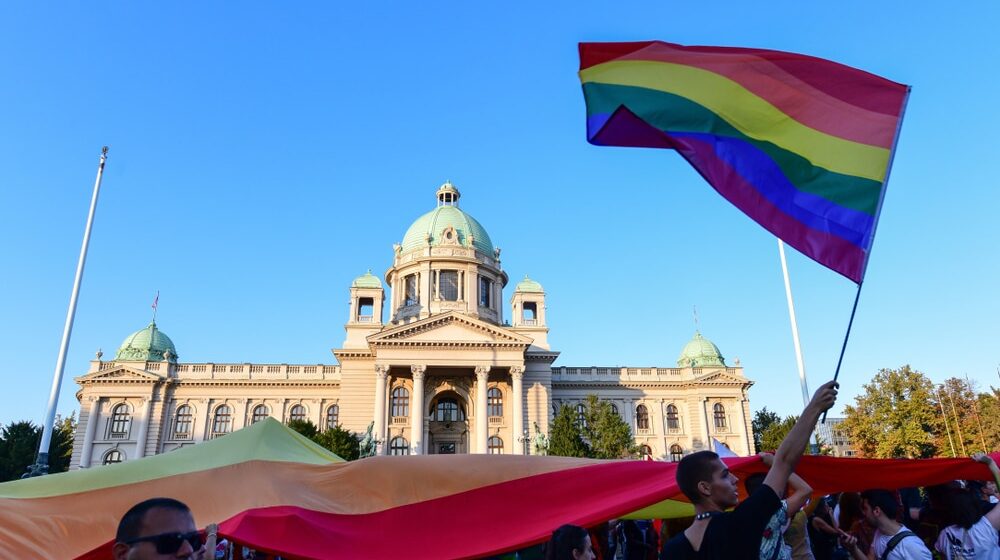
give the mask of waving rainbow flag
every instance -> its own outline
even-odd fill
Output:
[[[587,108],[587,138],[594,145],[666,148],[677,150],[720,194],[772,233],[811,258],[858,283],[862,282],[876,227],[909,87],[838,63],[802,55],[770,50],[718,47],[691,47],[656,41],[621,43],[580,43],[581,77]]]

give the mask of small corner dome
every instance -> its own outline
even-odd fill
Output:
[[[684,347],[677,361],[678,367],[725,366],[724,358],[716,345],[696,331],[695,335]]]
[[[454,231],[458,245],[467,247],[472,246],[479,252],[490,256],[494,256],[494,247],[488,233],[476,219],[459,209],[458,204],[460,193],[449,181],[436,190],[437,208],[417,218],[407,230],[400,245],[403,253],[421,249],[428,246],[434,247],[446,243],[445,231]]]
[[[518,283],[515,288],[515,292],[530,293],[543,293],[544,291],[542,285],[536,281],[531,279],[526,274],[525,278]]]
[[[168,361],[175,364],[178,357],[174,344],[168,336],[157,328],[155,322],[151,322],[148,326],[128,336],[119,348],[115,357],[115,361]]]
[[[383,286],[380,279],[372,274],[370,269],[364,274],[354,279],[352,283],[352,288],[368,288],[381,289]]]

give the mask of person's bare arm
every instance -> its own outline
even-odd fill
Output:
[[[862,551],[858,545],[858,539],[852,535],[839,530],[839,539],[842,546],[850,553],[853,560],[874,560],[873,553],[874,552],[870,551],[867,555]]]
[[[789,484],[792,488],[792,492],[786,499],[789,517],[794,516],[806,503],[813,491],[812,487],[796,474],[792,473],[789,478]],[[761,453],[760,456],[765,465],[772,466],[774,461],[774,455],[770,453]]]
[[[987,465],[998,487],[1000,487],[1000,469],[992,458],[988,455],[984,453],[977,453],[972,456],[973,460]],[[994,528],[1000,531],[1000,507],[993,507],[985,516]]]
[[[840,531],[835,527],[828,523],[820,517],[814,517],[812,520],[812,524],[816,529],[831,535],[839,535]]]
[[[836,400],[838,383],[832,381],[825,384],[819,388],[775,453],[773,464],[765,477],[764,484],[768,486],[779,495],[783,495],[790,477],[803,453],[820,415],[825,411],[832,407]]]

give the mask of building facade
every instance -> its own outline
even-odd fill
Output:
[[[322,430],[337,424],[358,433],[371,429],[383,454],[533,453],[529,441],[548,430],[549,421],[560,405],[579,407],[590,393],[611,402],[631,428],[644,452],[658,459],[675,460],[692,451],[711,449],[713,438],[741,455],[754,453],[747,392],[751,384],[738,363],[728,367],[718,348],[698,333],[685,345],[675,367],[571,367],[554,365],[560,353],[549,347],[544,287],[527,277],[516,284],[509,302],[509,319],[501,297],[510,278],[501,266],[500,253],[481,224],[459,208],[460,191],[448,182],[436,190],[437,207],[417,219],[393,248],[392,266],[384,273],[384,281],[369,272],[352,281],[345,341],[332,352],[337,364],[182,363],[173,342],[153,323],[128,337],[110,361],[98,353],[87,373],[77,378],[81,408],[71,467],[82,468],[162,453],[226,434],[267,417],[310,420]]]
[[[820,440],[820,445],[829,447],[832,451],[832,455],[836,457],[855,457],[857,453],[855,446],[851,440],[849,432],[843,428],[842,423],[847,419],[840,417],[828,417],[825,421],[817,424],[817,434]]]

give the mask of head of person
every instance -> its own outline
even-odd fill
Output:
[[[982,516],[982,511],[978,497],[975,492],[967,489],[956,488],[949,491],[944,498],[945,509],[947,522],[951,525],[956,525],[967,530],[977,523]]]
[[[738,488],[737,484],[739,480],[720,459],[716,453],[709,451],[701,451],[685,456],[678,464],[676,472],[676,480],[680,489],[691,502],[696,505],[712,504],[723,509],[736,506],[739,501]]]
[[[840,495],[838,504],[840,508],[839,512],[840,520],[839,518],[840,525],[843,529],[848,530],[857,521],[863,518],[862,509],[862,502],[860,494],[856,492],[844,492]]]
[[[594,560],[596,557],[593,550],[589,533],[582,527],[567,524],[560,527],[554,532],[546,548],[546,560]]]
[[[169,498],[153,498],[135,505],[123,516],[118,527],[112,551],[114,560],[154,560],[175,559],[200,560],[204,551],[204,537],[197,529],[191,510],[180,501]]]
[[[882,520],[895,520],[899,510],[899,505],[896,499],[895,493],[889,490],[881,489],[872,489],[861,492],[862,504],[862,513],[867,523],[876,528]]]

